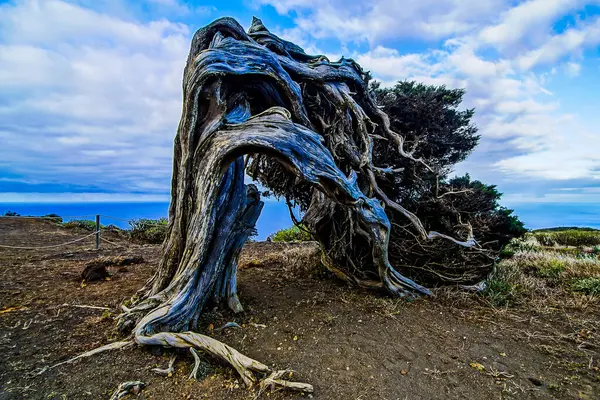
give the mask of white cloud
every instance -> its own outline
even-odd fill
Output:
[[[566,12],[572,9],[584,5],[586,1],[578,0],[529,0],[509,9],[505,12],[500,23],[486,27],[479,33],[478,38],[488,44],[496,46],[503,50],[510,50],[510,48],[519,47],[529,44],[534,44],[544,39],[544,37],[550,33],[549,29],[552,23]]]
[[[104,203],[108,202],[121,203],[132,203],[137,202],[141,203],[152,202],[170,202],[170,195],[158,195],[134,193],[71,193],[67,192],[55,193],[46,193],[32,192],[28,193],[8,192],[0,192],[0,203],[81,203]]]
[[[532,178],[553,181],[599,178],[600,155],[591,149],[599,147],[597,128],[586,127],[577,117],[561,111],[561,100],[545,86],[557,78],[557,63],[571,77],[580,73],[584,50],[600,43],[600,18],[592,17],[585,19],[574,17],[571,22],[556,22],[584,7],[587,2],[580,0],[533,0],[521,2],[515,6],[508,2],[437,2],[434,6],[428,1],[366,1],[358,3],[332,0],[320,1],[300,1],[294,0],[275,2],[262,0],[273,5],[281,13],[288,13],[293,9],[297,14],[296,36],[320,39],[331,37],[347,43],[357,40],[367,40],[371,46],[369,50],[352,54],[355,59],[385,85],[392,85],[396,80],[410,79],[432,84],[465,88],[467,93],[464,106],[476,108],[476,121],[482,135],[482,142],[467,165],[496,182],[500,173],[506,180]],[[445,39],[445,46],[406,54],[384,44],[388,39],[416,38],[423,40]]]
[[[294,19],[299,28],[317,38],[333,36],[343,41],[366,40],[373,42],[384,39],[395,39],[400,37],[425,38],[443,38],[455,34],[467,32],[494,18],[501,11],[508,7],[501,0],[482,0],[473,2],[459,0],[385,0],[356,2],[343,0],[256,0],[261,4],[270,4],[281,14],[287,14],[293,11],[298,17]]]
[[[529,0],[517,4],[503,0],[464,1],[460,0],[364,0],[255,0],[291,17],[297,25],[272,31],[316,54],[331,37],[342,44],[339,52],[353,57],[387,86],[400,79],[412,79],[430,84],[466,88],[465,107],[476,107],[476,121],[483,136],[481,144],[463,169],[476,171],[482,179],[515,183],[533,179],[564,184],[564,180],[597,180],[600,167],[598,128],[561,109],[566,101],[547,87],[556,80],[585,73],[586,51],[600,44],[600,17],[578,17],[586,2],[582,0]],[[145,192],[163,196],[169,189],[173,139],[181,111],[181,78],[191,33],[188,26],[163,19],[141,22],[126,12],[99,11],[101,3],[79,0],[93,9],[59,0],[30,0],[0,6],[0,168],[10,176],[0,181],[0,191],[15,180],[25,185],[66,184],[103,190],[122,194]],[[194,11],[178,0],[151,0],[156,10],[165,10],[161,15],[185,14]],[[411,52],[403,53],[396,47],[410,40]],[[126,6],[117,1],[109,3],[116,9]],[[333,60],[342,54],[327,54]]]
[[[600,42],[600,18],[596,18],[590,23],[586,23],[574,28],[569,29],[559,34],[554,35],[538,47],[534,49],[519,55],[516,61],[518,66],[523,69],[527,70],[541,64],[545,65],[553,63],[568,55],[575,54],[579,55],[584,48],[588,47],[597,46]]]
[[[102,187],[108,191],[150,190],[168,192],[171,171],[172,143],[181,111],[181,77],[188,50],[190,33],[186,26],[164,20],[145,23],[128,21],[60,1],[30,1],[0,7],[0,97],[0,163],[14,176],[37,176],[51,182]]]

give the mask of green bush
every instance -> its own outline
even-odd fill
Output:
[[[16,216],[20,216],[21,215],[13,211],[7,211],[4,215],[4,216],[8,216],[12,217]]]
[[[579,279],[574,281],[572,288],[575,291],[590,295],[594,295],[599,296],[600,294],[600,278],[595,278],[591,277],[589,278]]]
[[[96,225],[95,221],[89,220],[71,220],[64,223],[63,224],[64,227],[71,228],[78,228],[90,231],[95,231],[96,229]]]
[[[130,236],[132,239],[150,243],[158,244],[163,242],[167,234],[168,218],[161,218],[159,219],[135,219],[129,222],[130,228]]]
[[[271,235],[271,240],[274,242],[289,242],[300,241],[300,242],[313,240],[312,236],[307,232],[306,228],[295,225],[286,229],[280,230]]]

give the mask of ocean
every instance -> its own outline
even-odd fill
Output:
[[[106,225],[112,224],[124,229],[129,227],[128,223],[121,220],[128,220],[142,218],[156,219],[168,216],[169,203],[165,202],[153,203],[143,203],[139,202],[127,203],[106,202],[102,203],[85,202],[87,203],[0,203],[0,215],[4,215],[8,211],[12,211],[24,216],[40,216],[53,213],[62,216],[65,221],[73,219],[85,219],[94,220],[96,214],[101,214],[101,224]],[[258,234],[257,240],[265,240],[270,234],[293,225],[286,204],[277,201],[267,200],[256,226]],[[112,219],[106,217],[114,217],[119,219]]]
[[[139,218],[145,218],[156,219],[162,217],[167,217],[169,204],[165,202],[155,203],[115,203],[111,202],[99,203],[0,203],[0,216],[9,211],[13,211],[23,215],[39,216],[52,213],[65,216],[64,220],[75,219],[94,219],[96,214],[102,215],[101,223],[105,225],[113,224],[121,228],[128,228],[128,223],[119,219],[129,220]],[[529,229],[545,228],[559,226],[574,226],[600,228],[600,204],[588,203],[518,203],[509,205]],[[284,203],[268,199],[265,203],[263,211],[257,223],[258,240],[265,240],[270,234],[293,225],[287,207]],[[116,217],[120,220],[111,219],[106,217]]]

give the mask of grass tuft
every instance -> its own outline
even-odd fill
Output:
[[[580,292],[587,295],[600,296],[600,278],[592,277],[590,278],[574,279],[572,286],[572,291]]]

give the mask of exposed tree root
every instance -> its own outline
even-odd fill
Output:
[[[312,385],[298,382],[291,382],[280,378],[287,374],[290,378],[293,372],[292,370],[279,370],[271,373],[267,378],[263,379],[260,383],[260,393],[270,388],[271,392],[286,389],[295,391],[310,392],[314,391]]]
[[[197,373],[198,373],[198,369],[200,365],[201,361],[195,349],[191,347],[190,346],[190,351],[192,354],[194,358],[194,363],[195,361],[194,367],[191,373],[190,374],[189,379],[193,379],[198,380]]]
[[[170,359],[168,367],[166,369],[154,368],[151,371],[163,376],[170,376],[174,373],[175,369],[174,368],[174,364],[177,358],[177,354],[173,354]]]
[[[49,366],[43,368],[35,375],[40,375],[50,370],[62,365],[66,364],[71,363],[79,359],[89,357],[106,351],[120,349],[124,348],[129,345],[133,345],[133,341],[120,341],[118,342],[114,342],[94,349],[90,351],[84,353],[62,362]]]
[[[145,387],[145,383],[140,381],[130,381],[121,383],[110,398],[110,400],[118,400],[124,397],[128,394],[137,394]]]
[[[136,331],[135,340],[138,344],[180,348],[189,348],[195,360],[195,365],[189,378],[195,378],[200,362],[196,349],[201,350],[231,365],[237,371],[248,388],[258,383],[261,390],[268,388],[272,390],[284,389],[308,392],[313,392],[313,386],[305,383],[289,381],[281,378],[286,374],[290,374],[290,370],[279,370],[275,371],[266,365],[243,354],[230,346],[208,336],[192,332],[162,332],[147,336],[140,334]],[[263,374],[268,376],[260,380],[255,374]]]

